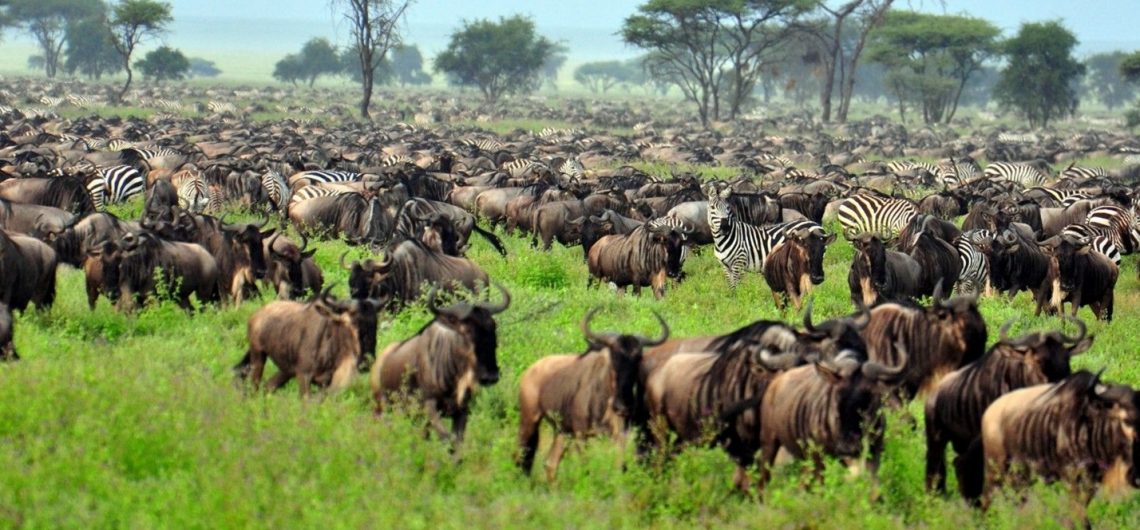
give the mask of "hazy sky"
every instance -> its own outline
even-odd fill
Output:
[[[407,40],[433,52],[445,45],[447,34],[464,20],[521,13],[533,16],[541,32],[553,38],[566,41],[573,55],[632,55],[636,51],[626,48],[614,34],[619,29],[624,18],[636,10],[639,0],[418,0],[409,10],[406,31]],[[293,49],[312,36],[336,36],[335,19],[325,0],[173,0],[175,18],[184,20],[195,35],[187,35],[183,46],[210,45],[229,47],[248,40],[259,50],[279,41],[272,49]],[[1021,22],[1060,18],[1077,35],[1085,53],[1117,48],[1140,48],[1140,39],[1135,26],[1140,17],[1140,2],[1134,0],[935,0],[901,0],[900,7],[910,6],[926,11],[948,11],[987,18],[1011,35]],[[211,29],[208,20],[242,19],[244,29],[230,28],[231,24],[220,24]],[[172,33],[168,39],[179,42],[178,34]]]

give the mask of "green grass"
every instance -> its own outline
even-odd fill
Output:
[[[584,349],[576,323],[590,307],[603,306],[595,327],[651,333],[656,330],[651,310],[663,313],[677,337],[724,332],[759,318],[799,319],[799,314],[776,312],[761,277],[750,274],[735,293],[729,292],[719,264],[707,249],[685,264],[690,278],[660,300],[585,288],[587,275],[580,248],[555,247],[552,253],[533,252],[524,238],[506,238],[510,255],[504,260],[476,237],[470,256],[512,292],[514,304],[499,317],[501,382],[479,391],[465,444],[456,462],[441,442],[423,439],[422,416],[410,410],[373,419],[365,377],[341,394],[301,401],[293,384],[273,395],[248,395],[235,385],[230,370],[246,348],[245,321],[268,297],[236,307],[209,307],[191,316],[164,302],[129,316],[118,313],[102,299],[94,312],[86,308],[80,271],[61,269],[58,302],[50,311],[25,313],[16,318],[16,346],[25,359],[0,367],[0,527],[59,528],[399,527],[406,528],[531,527],[615,528],[768,527],[874,528],[929,527],[1049,528],[1075,525],[1078,511],[1062,486],[1036,486],[1025,505],[1003,498],[984,516],[954,499],[927,495],[922,488],[924,443],[921,431],[891,415],[877,501],[868,478],[851,479],[839,463],[830,463],[824,484],[807,488],[800,464],[782,467],[760,501],[735,493],[731,485],[732,466],[722,450],[690,448],[670,462],[636,462],[630,451],[599,438],[566,455],[556,484],[520,475],[514,467],[517,378],[528,365],[543,355]],[[1108,379],[1140,385],[1135,328],[1140,322],[1135,261],[1128,260],[1117,288],[1117,321],[1089,324],[1097,339],[1091,351],[1075,360],[1077,367],[1105,370]],[[827,250],[825,283],[815,290],[817,320],[849,312],[846,279],[852,248],[842,240]],[[1021,316],[1013,332],[1056,327],[1057,319],[1032,318],[1030,299],[1024,294],[1012,302],[985,298],[981,309],[993,329],[1009,317]],[[1140,526],[1140,501],[1132,495],[1121,501],[1097,500],[1090,511],[1098,527]],[[382,328],[378,345],[409,337],[428,319],[425,309],[414,305]],[[344,243],[319,243],[316,258],[341,296],[345,293],[345,272],[336,265]],[[921,407],[912,403],[909,411],[921,419]],[[544,433],[540,459],[550,438]]]

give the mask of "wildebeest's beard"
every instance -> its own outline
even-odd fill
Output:
[[[640,363],[641,344],[635,337],[624,336],[620,339],[619,352],[611,347],[610,362],[615,375],[615,393],[613,405],[615,411],[624,416],[628,416],[639,401],[638,374]]]
[[[680,235],[674,232],[663,236],[663,245],[666,252],[666,273],[670,278],[679,279],[682,277],[682,269],[683,265],[682,258],[684,245]]]
[[[476,367],[476,376],[479,383],[483,385],[493,385],[500,379],[500,371],[497,361],[497,326],[492,316],[484,310],[476,310],[472,316],[473,339],[475,347]]]

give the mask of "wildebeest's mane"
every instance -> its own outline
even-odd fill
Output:
[[[739,351],[738,345],[743,342],[752,341],[757,341],[763,333],[773,326],[786,326],[782,322],[767,320],[759,320],[733,331],[728,334],[720,336],[713,340],[709,346],[709,350],[723,356],[734,351]],[[717,363],[720,363],[719,358]]]
[[[51,205],[64,209],[70,209],[74,214],[84,215],[95,211],[95,207],[81,177],[75,176],[64,176],[48,179],[40,204]]]

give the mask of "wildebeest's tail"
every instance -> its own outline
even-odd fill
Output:
[[[244,379],[248,374],[248,369],[251,362],[251,353],[247,350],[245,354],[237,364],[233,366],[232,370],[235,374],[237,376]]]
[[[483,236],[490,243],[491,243],[502,256],[506,256],[507,252],[501,240],[497,236],[490,232],[481,228],[477,224],[473,226],[473,230]]]
[[[519,438],[520,446],[520,453],[517,464],[523,474],[529,476],[531,472],[539,443],[539,436],[540,430],[539,425],[535,424],[528,429],[524,426],[520,426],[520,434]]]

